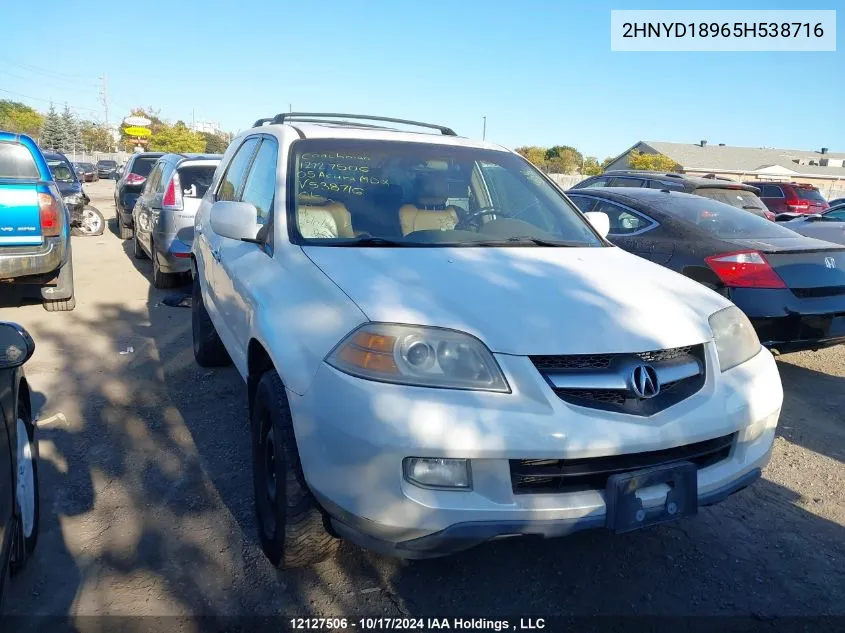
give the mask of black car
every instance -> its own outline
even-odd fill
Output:
[[[698,177],[677,173],[668,173],[640,170],[613,170],[586,179],[573,186],[573,189],[613,187],[640,187],[689,193],[719,201],[750,212],[761,217],[774,221],[775,217],[767,208],[764,202],[759,198],[760,190],[753,186],[710,175]]]
[[[20,326],[12,323],[0,322],[0,605],[5,588],[6,570],[18,571],[34,551],[39,531],[38,447],[35,437],[35,426],[33,422],[29,389],[22,366],[32,355],[35,346],[28,333]]]
[[[116,178],[118,165],[116,161],[104,159],[97,161],[96,166],[98,178],[112,179]]]
[[[73,219],[80,218],[84,207],[90,200],[84,192],[76,171],[67,157],[60,153],[50,152],[43,152],[44,156],[62,197]]]
[[[130,239],[133,235],[132,212],[135,204],[155,163],[165,153],[141,153],[133,154],[128,160],[121,172],[115,186],[114,197],[118,224],[121,239]]]
[[[610,220],[608,239],[623,249],[679,272],[726,296],[748,315],[763,344],[780,352],[821,348],[845,342],[845,247],[800,235],[782,226],[722,203],[694,195],[657,189],[601,188],[570,190],[567,194],[583,212],[604,212]]]

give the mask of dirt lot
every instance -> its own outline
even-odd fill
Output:
[[[845,613],[845,348],[784,356],[778,362],[787,395],[773,459],[759,483],[686,522],[621,536],[592,531],[556,541],[506,540],[449,558],[409,563],[385,558],[345,544],[337,558],[307,571],[278,572],[265,561],[256,538],[244,388],[234,369],[205,370],[193,363],[190,339],[190,310],[162,305],[166,292],[150,288],[150,262],[133,260],[127,245],[109,230],[100,238],[73,238],[78,309],[71,313],[47,313],[36,303],[22,307],[0,303],[0,318],[24,323],[37,341],[37,353],[27,368],[40,414],[42,532],[36,558],[12,586],[6,609],[18,614],[224,614],[481,616],[627,614],[756,614],[763,617]],[[107,219],[113,219],[112,182],[102,181],[85,187]]]

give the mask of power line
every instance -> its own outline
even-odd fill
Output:
[[[12,64],[27,70],[47,76],[52,76],[61,79],[67,79],[72,78],[89,80],[94,79],[90,76],[64,72],[60,72],[17,61],[1,55],[0,58]]]
[[[15,92],[0,88],[0,91],[5,93],[24,98],[51,104],[52,105],[56,103],[56,100],[46,99]],[[95,114],[99,114],[99,111],[94,109],[74,106],[67,106],[71,109],[80,112],[90,112]]]

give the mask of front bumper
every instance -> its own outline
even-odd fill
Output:
[[[35,247],[7,247],[0,250],[0,280],[14,279],[40,276],[57,272],[65,262],[67,257],[68,245],[66,237],[59,236],[45,238],[41,246]]]
[[[603,490],[534,494],[514,494],[509,467],[510,459],[575,459],[659,450],[738,433],[728,458],[698,471],[699,504],[715,503],[754,480],[769,459],[782,400],[782,390],[775,362],[766,349],[742,365],[717,376],[715,351],[707,344],[708,376],[704,387],[693,396],[651,417],[640,417],[570,405],[554,394],[527,357],[496,355],[513,392],[501,394],[407,387],[360,380],[323,364],[304,396],[289,394],[304,475],[317,498],[331,516],[337,532],[363,546],[399,556],[414,558],[445,554],[496,538],[517,535],[559,536],[581,529],[603,527],[607,519]],[[407,456],[469,458],[474,488],[470,491],[432,490],[413,486],[402,477],[402,460]],[[642,498],[646,508],[657,507],[666,500],[655,490]]]
[[[762,343],[767,347],[776,349],[782,353],[809,349],[819,349],[845,343],[845,293],[826,297],[799,298],[790,289],[732,289],[729,297],[750,319]]]

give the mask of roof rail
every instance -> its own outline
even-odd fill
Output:
[[[289,112],[277,114],[273,119],[258,119],[262,126],[264,121],[270,120],[275,124],[279,124],[291,121],[310,122],[324,122],[323,119],[341,119],[340,123],[354,123],[343,119],[356,119],[367,121],[376,121],[408,125],[438,130],[441,134],[451,136],[458,136],[453,130],[446,126],[396,118],[367,115],[332,113]],[[366,126],[369,127],[379,127],[377,126]]]
[[[254,124],[252,126],[253,128],[262,126],[273,121],[273,117],[268,117],[270,118],[263,118],[256,120]]]

